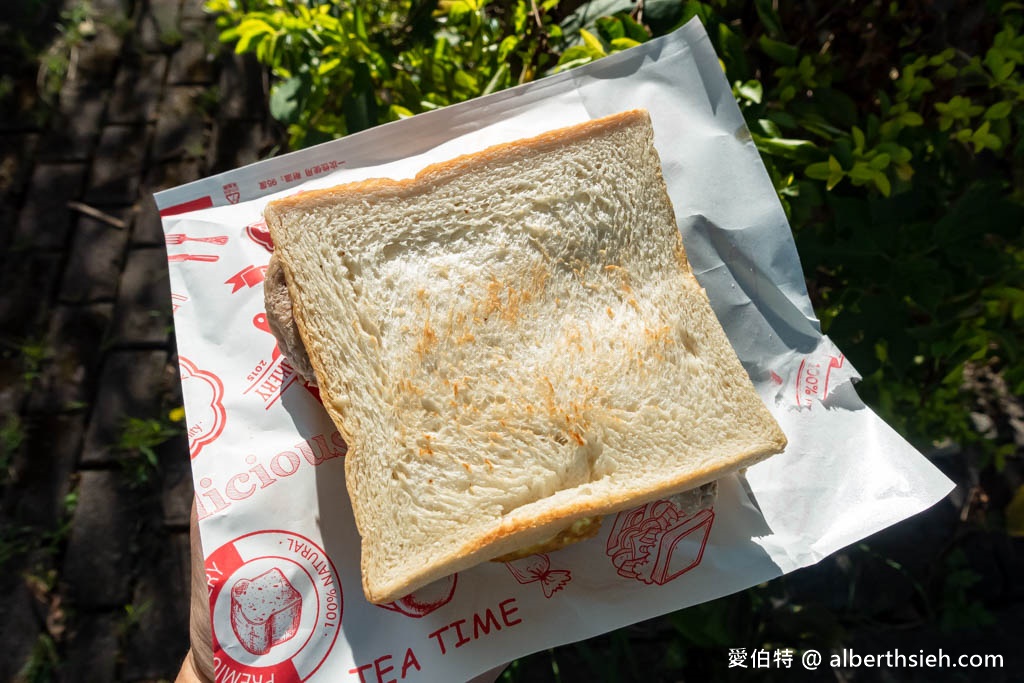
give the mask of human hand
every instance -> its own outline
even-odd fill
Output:
[[[203,550],[201,545],[196,508],[193,502],[190,524],[191,561],[190,638],[191,647],[176,679],[176,683],[210,683],[214,677],[211,624]]]

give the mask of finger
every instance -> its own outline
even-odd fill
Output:
[[[190,534],[192,565],[191,572],[190,629],[191,650],[190,657],[194,670],[204,679],[212,681],[214,673],[213,660],[211,622],[204,558],[199,531],[196,507],[193,500],[190,524]]]

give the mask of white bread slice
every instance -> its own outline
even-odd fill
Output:
[[[433,580],[549,538],[581,518],[608,514],[704,484],[782,450],[787,440],[756,393],[687,263],[646,111],[630,111],[430,166],[410,181],[369,180],[271,202],[264,211],[292,300],[295,319],[314,368],[325,406],[348,445],[346,481],[362,543],[361,564],[365,597],[378,604],[394,600]]]

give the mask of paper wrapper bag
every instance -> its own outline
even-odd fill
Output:
[[[176,235],[168,249],[176,332],[200,527],[209,584],[218,680],[332,681],[357,680],[463,681],[518,657],[739,591],[809,564],[932,505],[949,491],[952,484],[862,403],[851,386],[857,372],[819,329],[807,294],[789,225],[702,25],[694,21],[669,35],[572,71],[162,192],[156,196],[166,233]],[[263,310],[262,281],[272,246],[260,213],[270,198],[371,177],[409,178],[429,163],[632,108],[649,109],[665,177],[692,265],[744,366],[789,439],[787,451],[721,483],[715,506],[689,516],[668,501],[656,501],[605,520],[599,536],[557,552],[505,563],[488,563],[447,578],[386,606],[369,605],[362,597],[357,534],[344,484],[345,445],[316,398],[277,349]]]

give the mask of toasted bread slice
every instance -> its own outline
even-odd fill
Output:
[[[443,576],[544,541],[583,518],[607,514],[699,486],[782,450],[787,440],[754,389],[689,266],[662,174],[648,114],[630,111],[432,165],[411,180],[369,180],[271,202],[264,211],[288,287],[297,326],[316,375],[325,406],[348,445],[346,481],[362,543],[361,565],[365,595],[371,602],[389,602]]]

